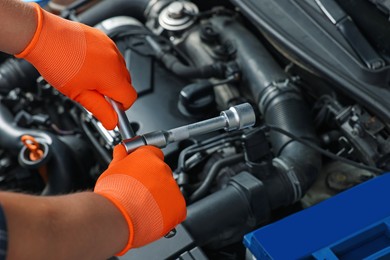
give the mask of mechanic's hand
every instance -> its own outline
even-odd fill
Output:
[[[114,158],[108,168],[99,178],[93,191],[107,198],[118,208],[125,218],[128,224],[130,234],[127,246],[117,255],[122,255],[131,248],[140,247],[158,239],[165,235],[177,225],[185,219],[186,215],[185,201],[172,175],[171,169],[163,160],[163,154],[161,150],[152,146],[143,146],[128,155],[123,145],[117,145],[114,149]]]
[[[131,80],[123,58],[113,42],[103,32],[85,25],[63,19],[45,11],[35,4],[38,20],[38,26],[33,38],[24,51],[14,56],[24,58],[33,64],[44,78],[53,86],[72,99],[80,103],[94,115],[108,129],[113,129],[117,124],[117,115],[109,103],[105,100],[104,95],[120,103],[124,109],[128,109],[136,99],[136,93],[131,84]]]

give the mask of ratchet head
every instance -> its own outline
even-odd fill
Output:
[[[252,106],[248,103],[244,103],[239,105],[232,107],[228,110],[223,111],[221,112],[221,116],[225,117],[226,121],[225,131],[229,131],[238,130],[246,128],[252,126],[256,123],[256,118],[254,110]]]

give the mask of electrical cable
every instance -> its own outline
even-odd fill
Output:
[[[375,173],[382,173],[385,171],[384,170],[371,166],[365,165],[337,155],[322,148],[308,140],[305,139],[297,136],[281,128],[275,126],[269,125],[265,125],[264,128],[278,132],[286,136],[303,144],[329,158],[340,161],[358,168],[371,171]]]
[[[147,30],[142,28],[136,28],[138,29],[133,29],[129,31],[117,31],[113,32],[108,35],[113,41],[123,40],[134,40],[136,36],[137,38],[138,36],[140,40],[145,40],[145,37],[149,36],[155,38],[155,41],[161,45],[161,41],[162,42],[172,50],[178,54],[178,59],[183,61],[187,64],[193,66],[191,59],[182,51],[180,49],[167,39],[163,37],[158,36]],[[134,46],[128,45],[129,48],[134,51],[141,55],[146,56],[145,53],[142,53],[136,48]],[[157,55],[153,54],[152,56],[154,57]],[[153,52],[155,51],[151,48]]]
[[[182,150],[179,156],[178,163],[178,170],[181,172],[188,170],[186,167],[185,163],[185,159],[190,155],[192,155],[196,153],[205,151],[212,148],[217,148],[222,147],[227,145],[225,144],[231,143],[240,139],[242,133],[243,132],[239,131],[237,132],[226,133],[222,135],[221,135],[211,138],[199,143],[196,143]]]
[[[58,134],[63,135],[73,135],[78,132],[74,130],[64,130],[60,128],[55,123],[51,123],[53,124],[50,124],[50,126],[52,129],[53,130]]]
[[[215,178],[218,174],[222,168],[235,164],[243,160],[244,158],[244,154],[240,153],[239,154],[235,154],[231,156],[227,157],[224,158],[215,163],[211,168],[208,174],[205,179],[197,190],[195,190],[190,196],[188,201],[193,202],[203,197],[207,192],[211,186]]]

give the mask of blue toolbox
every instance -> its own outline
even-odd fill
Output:
[[[328,260],[337,259],[353,260],[360,259],[390,259],[390,175],[386,174],[352,188],[314,206],[247,234],[244,238],[244,244],[257,259],[324,259]]]

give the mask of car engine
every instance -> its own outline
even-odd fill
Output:
[[[61,16],[93,26],[105,32],[115,43],[125,59],[139,98],[126,114],[136,135],[183,126],[214,117],[231,107],[246,103],[252,106],[256,115],[256,125],[241,130],[229,131],[220,130],[174,142],[162,150],[187,203],[187,219],[178,227],[174,236],[162,239],[144,248],[131,251],[120,259],[245,259],[248,253],[242,243],[244,235],[265,225],[314,205],[352,187],[376,177],[390,170],[390,91],[390,37],[387,14],[376,1],[334,1],[338,5],[328,6],[325,1],[265,0],[195,1],[151,0],[101,0],[79,13],[77,9],[91,1],[76,1],[61,12]],[[43,195],[55,195],[93,188],[95,182],[110,162],[113,147],[122,140],[118,129],[109,132],[86,110],[51,87],[28,62],[1,54],[0,62],[0,189]],[[26,155],[28,148],[21,140],[21,136],[32,136],[45,152],[42,160],[33,163]],[[360,15],[363,9],[367,15]]]

